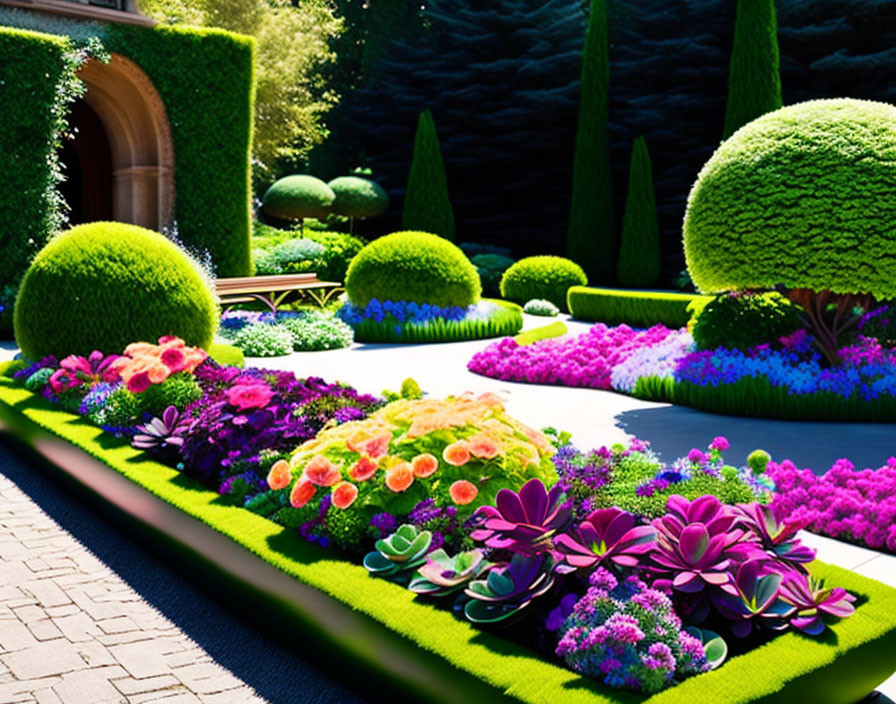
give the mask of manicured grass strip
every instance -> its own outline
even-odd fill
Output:
[[[896,648],[896,590],[839,568],[817,563],[812,572],[867,599],[854,616],[835,625],[832,637],[818,641],[790,632],[754,651],[732,659],[719,670],[699,676],[648,699],[608,688],[540,659],[518,645],[452,617],[450,613],[427,604],[399,586],[370,577],[362,567],[338,559],[267,520],[221,501],[220,497],[165,466],[141,458],[141,454],[75,416],[61,411],[5,378],[0,378],[0,400],[7,408],[81,448],[132,481],[237,542],[272,565],[378,621],[425,650],[438,654],[452,665],[523,702],[608,704],[645,701],[655,704],[691,704],[704,701],[722,701],[737,704],[766,698],[770,701],[852,702],[858,699],[854,692],[868,693],[892,672],[892,653]],[[863,666],[855,667],[855,658],[860,658]],[[843,656],[851,652],[858,653],[854,658]]]
[[[610,325],[626,324],[636,327],[650,327],[657,324],[662,324],[672,328],[680,328],[687,324],[692,314],[686,309],[693,301],[708,300],[712,297],[702,295],[671,292],[626,290],[576,286],[570,288],[567,295],[568,306],[574,318],[586,321],[601,322]]]
[[[474,340],[515,335],[523,326],[522,307],[507,301],[483,299],[498,306],[486,320],[475,320],[447,321],[443,319],[437,319],[422,323],[404,323],[389,315],[379,322],[371,319],[366,319],[353,327],[356,341],[371,343],[437,343]]]
[[[672,378],[642,377],[637,382],[631,395],[643,399],[689,406],[710,412],[729,415],[811,421],[831,421],[896,422],[896,398],[890,395],[883,395],[868,401],[856,394],[848,399],[829,391],[810,394],[792,394],[787,387],[773,385],[764,377],[745,377],[732,384],[725,384],[701,386],[686,381],[676,382]]]
[[[556,322],[520,333],[513,338],[521,346],[532,344],[541,340],[549,339],[562,336],[568,333],[568,327],[561,321]]]
[[[225,343],[219,342],[213,342],[208,349],[208,353],[210,357],[223,366],[234,366],[242,368],[245,362],[243,352],[239,347]]]

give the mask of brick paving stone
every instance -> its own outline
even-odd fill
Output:
[[[0,474],[0,704],[142,704],[155,701],[164,704],[236,704],[261,701],[250,687],[215,663],[213,659],[76,540],[57,525],[7,478]]]

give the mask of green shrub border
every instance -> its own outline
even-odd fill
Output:
[[[569,289],[567,296],[568,306],[573,317],[577,319],[592,322],[602,322],[608,325],[626,324],[636,327],[650,327],[659,323],[671,328],[682,328],[690,321],[691,314],[687,309],[692,302],[704,299],[711,300],[712,296],[673,292],[628,290],[574,286]]]
[[[72,485],[80,488],[121,519],[141,527],[139,534],[206,584],[228,595],[238,610],[278,625],[294,646],[304,641],[309,650],[339,652],[338,667],[345,673],[347,659],[366,674],[378,672],[380,684],[436,702],[484,702],[504,698],[529,703],[664,704],[721,701],[737,704],[753,701],[846,704],[860,700],[891,674],[896,646],[896,590],[835,566],[816,563],[812,571],[860,596],[857,614],[834,625],[826,638],[816,640],[789,632],[746,654],[733,658],[718,670],[696,677],[647,699],[608,688],[538,658],[517,645],[487,631],[480,631],[419,599],[400,586],[370,577],[362,567],[338,559],[265,519],[238,508],[170,468],[142,458],[140,453],[78,417],[57,409],[44,400],[0,376],[0,419],[19,441],[51,462]],[[297,580],[285,590],[282,572]]]

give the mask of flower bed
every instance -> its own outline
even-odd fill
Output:
[[[347,301],[338,311],[337,315],[354,329],[356,340],[363,342],[390,343],[414,343],[447,342],[479,339],[516,334],[522,327],[523,322],[521,309],[518,305],[504,301],[484,299],[466,308],[455,306],[443,307],[420,303],[374,299],[361,308]]]
[[[285,607],[282,597],[262,599],[269,618],[285,625],[295,643],[298,623],[307,629],[309,619],[315,623],[318,648],[334,639],[341,648],[340,669],[364,659],[392,674],[393,686],[410,681],[417,696],[433,701],[488,701],[487,691],[525,702],[649,702],[659,704],[690,701],[750,702],[767,696],[774,701],[853,702],[861,698],[893,670],[889,656],[894,646],[896,591],[835,567],[813,564],[812,572],[835,582],[861,597],[854,615],[832,626],[836,638],[817,641],[792,633],[782,635],[761,648],[731,658],[723,667],[690,679],[647,700],[610,689],[543,660],[487,631],[480,631],[386,580],[370,579],[363,568],[326,557],[326,553],[260,517],[221,502],[218,496],[186,481],[171,482],[178,476],[173,470],[143,459],[121,441],[100,440],[100,431],[69,414],[46,407],[45,402],[6,380],[0,380],[0,398],[5,421],[16,421],[23,438],[32,438],[39,446],[37,430],[49,428],[60,437],[85,448],[120,473],[146,487],[285,572],[323,592],[415,644],[412,662],[399,655],[384,631],[365,630],[367,646],[359,650],[354,621],[333,620],[329,611],[300,590],[302,600]],[[431,651],[454,666],[437,681]],[[243,570],[241,579],[253,581],[264,569]],[[200,554],[213,544],[214,533],[208,533],[209,542],[193,544]],[[207,571],[207,562],[193,559],[183,563]],[[232,595],[244,609],[248,592]],[[260,594],[254,590],[248,602],[257,602]],[[221,562],[217,569],[234,568]]]
[[[159,345],[135,343],[121,356],[44,360],[19,370],[18,379],[50,400],[81,408],[92,394],[113,385],[139,400],[175,381],[191,391],[142,426],[115,428],[142,448],[216,489],[220,495],[281,524],[283,532],[326,545],[334,543],[351,556],[372,545],[363,567],[431,599],[449,597],[471,623],[486,624],[518,622],[518,635],[531,649],[552,651],[570,667],[614,687],[650,694],[721,665],[728,647],[723,639],[751,637],[733,648],[748,653],[767,642],[771,632],[791,628],[816,636],[836,617],[853,616],[855,597],[841,588],[823,589],[808,578],[805,566],[815,556],[793,536],[800,525],[784,522],[753,498],[767,499],[768,486],[749,470],[729,467],[722,462],[723,437],[671,468],[660,467],[642,443],[583,455],[563,450],[555,454],[551,439],[508,416],[495,396],[397,400],[375,411],[378,401],[341,386],[270,371],[221,368],[178,340],[162,339]],[[85,415],[104,421],[108,410],[101,398]],[[730,506],[704,491],[733,492]],[[618,507],[632,493],[637,515]],[[672,484],[692,497],[660,494]]]
[[[613,328],[600,323],[578,336],[537,342],[523,346],[510,339],[502,339],[474,355],[467,367],[474,372],[504,380],[617,390],[645,399],[688,405],[714,412],[775,418],[815,420],[896,420],[896,351],[884,348],[874,338],[858,337],[855,343],[840,348],[841,365],[827,368],[805,331],[744,351],[723,349],[696,351],[690,333],[658,326],[642,331],[623,325]]]
[[[222,315],[219,334],[242,350],[247,357],[267,357],[287,355],[293,352],[315,351],[344,348],[352,344],[354,337],[352,329],[330,312],[314,310],[304,310],[297,312],[281,312],[229,311]]]
[[[782,515],[806,524],[808,530],[880,550],[884,549],[896,554],[896,458],[889,458],[886,465],[876,470],[868,469],[857,471],[852,463],[845,459],[838,460],[825,474],[818,476],[809,469],[798,470],[788,459],[778,464],[770,461],[767,471],[777,484],[773,505]]]

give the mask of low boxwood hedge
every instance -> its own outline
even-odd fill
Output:
[[[611,689],[537,657],[518,644],[456,618],[449,611],[436,608],[400,586],[370,577],[363,567],[346,562],[261,517],[233,505],[170,468],[148,460],[123,441],[112,438],[80,418],[61,410],[0,376],[0,416],[22,441],[46,448],[47,432],[74,446],[157,497],[217,531],[259,558],[259,572],[272,565],[298,581],[292,594],[262,594],[268,615],[292,631],[294,643],[310,635],[323,646],[341,647],[340,669],[357,662],[384,673],[395,689],[411,690],[433,702],[510,701],[565,704],[687,704],[716,701],[729,703],[809,701],[820,704],[850,704],[861,699],[891,674],[896,646],[896,590],[838,567],[815,562],[812,573],[845,588],[860,597],[855,615],[834,625],[827,639],[810,639],[791,631],[750,652],[731,658],[724,666],[646,699],[630,693]],[[222,550],[204,550],[201,539],[189,545],[178,544],[181,550],[193,551],[192,570],[199,575],[213,567],[216,581],[224,573],[236,591],[231,596],[241,608],[260,596],[252,571],[223,563]],[[320,591],[335,605],[349,605],[340,629],[326,627],[327,612],[302,601]],[[396,633],[415,656],[412,666],[394,655]],[[361,643],[348,621],[362,615],[372,624]],[[154,525],[161,549],[169,552],[176,538]],[[111,490],[102,495],[105,501],[113,501]],[[117,510],[135,512],[122,505]]]
[[[672,292],[624,290],[576,286],[569,289],[567,299],[569,310],[574,318],[591,322],[602,322],[609,325],[627,324],[636,327],[650,327],[657,324],[662,324],[673,329],[686,326],[691,316],[688,306],[694,301],[703,299],[710,300],[710,296]]]

